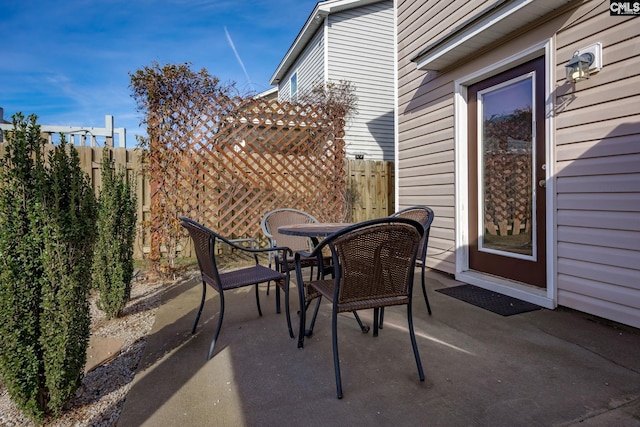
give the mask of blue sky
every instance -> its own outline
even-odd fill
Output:
[[[270,89],[269,80],[315,6],[317,1],[303,0],[275,0],[269,1],[239,0],[23,0],[3,2],[0,15],[0,107],[4,108],[4,119],[10,121],[13,113],[36,114],[40,125],[105,127],[105,115],[114,115],[115,127],[127,128],[127,146],[135,145],[135,134],[144,133],[139,127],[140,117],[131,94],[129,74],[156,61],[161,65],[190,62],[194,72],[204,68],[223,83],[235,82],[240,93],[259,92]]]

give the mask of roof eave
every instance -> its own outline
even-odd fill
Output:
[[[505,34],[516,30],[540,18],[545,15],[562,9],[572,2],[570,0],[503,0],[464,23],[450,34],[430,45],[411,59],[420,70],[440,71],[458,62],[486,46],[502,38]]]
[[[275,71],[270,80],[270,85],[277,85],[284,77],[303,51],[316,32],[324,23],[325,18],[330,14],[370,4],[379,2],[384,0],[326,0],[328,1],[318,2],[301,30]]]
[[[319,7],[321,3],[318,3],[310,16],[280,63],[270,80],[270,85],[277,85],[284,76],[311,39],[321,25],[323,26],[324,18],[329,14]]]

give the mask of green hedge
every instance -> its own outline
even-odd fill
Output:
[[[131,184],[127,181],[124,169],[116,171],[113,162],[109,159],[110,153],[109,149],[105,148],[101,170],[102,178],[102,187],[100,193],[97,224],[98,235],[95,248],[92,274],[94,285],[100,292],[98,307],[110,318],[119,316],[129,299],[134,268],[133,255],[136,221],[137,200]]]
[[[87,177],[81,170],[77,151],[64,140],[45,159],[44,148],[46,141],[41,137],[36,115],[25,119],[20,113],[13,116],[14,130],[7,133],[6,155],[0,161],[0,335],[3,344],[0,348],[0,374],[12,398],[25,414],[39,423],[48,415],[56,416],[73,396],[81,381],[88,346],[90,319],[88,300],[97,208],[95,198]]]

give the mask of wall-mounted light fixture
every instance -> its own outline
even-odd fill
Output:
[[[602,66],[602,43],[598,43],[576,51],[573,56],[565,66],[566,76],[566,80],[569,82],[576,82],[584,79],[588,79],[590,75],[600,70]]]

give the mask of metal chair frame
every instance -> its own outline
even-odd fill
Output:
[[[261,228],[263,233],[268,239],[270,249],[279,245],[288,247],[293,252],[300,250],[306,250],[310,251],[314,248],[310,238],[299,236],[291,236],[278,233],[277,227],[283,225],[310,223],[318,223],[318,220],[312,215],[304,211],[292,208],[280,208],[267,212],[263,217],[261,223]],[[285,269],[292,270],[294,269],[293,259],[283,261],[276,251],[273,255],[276,269],[284,273]],[[302,260],[303,265],[310,268],[310,280],[313,276],[314,268],[317,264],[315,258],[307,258]],[[276,304],[277,312],[280,313],[280,299],[278,287],[276,289]],[[269,255],[269,267],[272,268],[272,252]],[[268,283],[267,291],[268,296],[270,287]]]
[[[301,311],[298,339],[298,348],[304,348],[304,337],[312,335],[319,304],[317,304],[312,319],[310,329],[306,329],[306,308],[311,300],[324,297],[332,302],[332,343],[337,395],[339,399],[343,397],[337,335],[337,315],[341,312],[354,312],[365,309],[374,308],[374,319],[378,318],[379,310],[392,305],[406,305],[408,326],[412,346],[420,380],[424,382],[424,375],[414,330],[412,314],[412,296],[414,276],[414,268],[419,245],[424,232],[424,226],[413,219],[389,217],[362,222],[346,228],[325,238],[312,252],[298,251],[294,255]],[[321,266],[322,250],[328,247],[331,251],[334,270],[333,278],[303,281],[300,262],[303,257],[316,257]],[[355,240],[358,248],[374,249],[375,256],[366,255],[357,260],[359,254],[350,245]],[[378,335],[378,323],[374,320],[374,336]],[[354,268],[357,263],[360,267]]]
[[[285,293],[287,323],[290,337],[294,338],[291,322],[288,302],[289,298],[289,272],[280,272],[259,264],[258,254],[268,252],[281,252],[284,259],[287,260],[287,253],[293,254],[288,247],[275,247],[260,249],[249,248],[239,245],[233,241],[224,237],[190,218],[179,216],[180,224],[187,229],[193,241],[202,278],[202,292],[201,301],[191,333],[195,333],[205,303],[207,284],[219,293],[220,307],[220,312],[214,334],[208,354],[207,359],[211,358],[220,332],[224,316],[225,302],[225,291],[247,286],[255,285],[255,294],[258,313],[262,316],[259,297],[259,284],[274,281]],[[219,240],[234,249],[252,255],[255,260],[255,265],[226,272],[220,272],[216,262],[216,244]]]
[[[413,206],[401,210],[394,213],[391,217],[398,218],[408,218],[413,219],[421,223],[424,229],[424,233],[419,247],[417,259],[421,266],[421,281],[423,294],[429,315],[433,314],[432,313],[426,290],[426,281],[425,274],[427,250],[430,231],[430,227],[435,217],[434,211],[430,208],[426,206]]]

